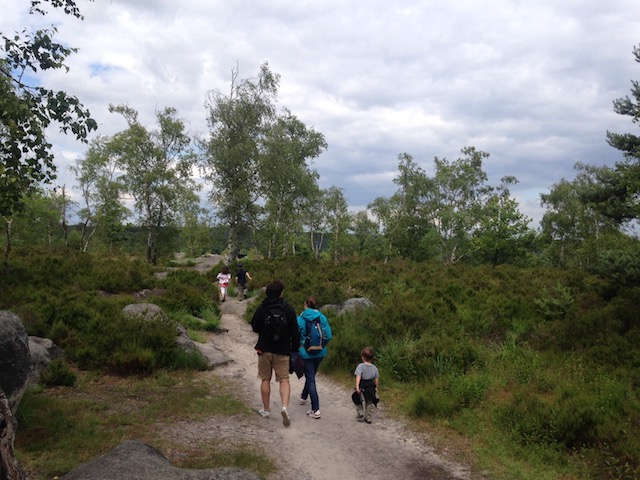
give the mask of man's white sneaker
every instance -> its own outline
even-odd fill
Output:
[[[308,416],[312,418],[319,419],[321,418],[321,415],[320,410],[312,411],[314,410],[309,410],[307,413]]]
[[[259,415],[264,418],[268,418],[269,417],[271,412],[270,411],[266,411],[262,409],[258,410]]]
[[[281,412],[283,423],[284,426],[287,427],[290,425],[290,418],[288,413],[286,407],[283,407],[281,411]]]
[[[300,397],[300,402],[299,400],[300,405],[305,405],[307,403],[307,399]]]

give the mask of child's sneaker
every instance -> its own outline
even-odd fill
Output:
[[[286,407],[283,407],[281,411],[281,413],[283,421],[283,425],[287,428],[290,424],[290,418],[288,413]]]
[[[307,399],[300,397],[300,400],[299,401],[300,405],[305,405],[307,401]]]
[[[320,419],[321,418],[321,414],[319,409],[315,411],[311,410],[310,409],[306,414],[312,418],[316,419]]]
[[[269,417],[271,412],[270,411],[266,411],[262,409],[258,410],[259,415],[264,418],[268,418]]]

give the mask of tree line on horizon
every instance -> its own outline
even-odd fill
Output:
[[[398,154],[397,190],[390,198],[378,197],[363,211],[350,214],[343,190],[334,186],[321,190],[312,162],[328,147],[323,134],[308,127],[286,108],[275,108],[280,77],[264,62],[255,78],[239,79],[238,68],[233,69],[230,89],[210,91],[206,104],[209,132],[203,139],[190,136],[174,107],[156,112],[156,125],[150,128],[139,122],[137,110],[125,105],[110,105],[110,112],[123,116],[128,127],[112,136],[97,136],[73,166],[81,201],[73,203],[65,187],[47,188],[55,179],[55,161],[43,132],[53,122],[82,141],[98,126],[76,97],[25,83],[24,72],[65,68],[64,59],[76,50],[54,43],[55,27],[20,39],[3,35],[4,45],[0,59],[1,123],[0,213],[4,222],[4,266],[8,270],[11,245],[59,245],[87,252],[93,249],[122,249],[127,232],[135,231],[138,248],[153,265],[179,247],[194,255],[212,250],[212,232],[224,232],[226,245],[222,248],[230,263],[249,247],[265,259],[299,255],[327,256],[334,260],[351,255],[368,255],[378,259],[403,257],[418,261],[435,260],[446,264],[471,263],[572,266],[622,269],[637,264],[637,239],[630,228],[638,221],[640,137],[606,132],[607,143],[623,153],[623,159],[611,168],[577,164],[575,179],[562,179],[540,198],[546,210],[537,232],[529,227],[531,220],[520,211],[508,188],[519,180],[509,175],[498,185],[490,185],[482,164],[490,155],[466,145],[456,160],[434,157],[434,174],[430,177],[408,153]],[[614,110],[637,121],[640,114],[640,86],[632,81],[632,96],[614,101]],[[212,210],[201,208],[197,192],[201,187],[192,175],[196,168],[211,188],[208,198]],[[82,18],[74,2],[67,0],[66,13]],[[43,12],[42,2],[32,0],[32,13]],[[68,218],[78,218],[77,225],[70,226]],[[635,60],[640,62],[640,50],[634,49]]]

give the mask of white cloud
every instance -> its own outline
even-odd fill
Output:
[[[434,156],[456,159],[462,147],[472,145],[491,154],[485,167],[493,184],[506,175],[515,175],[521,182],[512,190],[526,214],[540,220],[539,195],[562,178],[572,178],[576,161],[608,165],[622,157],[605,143],[605,131],[633,131],[631,120],[612,113],[612,100],[629,94],[630,80],[640,78],[630,51],[638,42],[640,7],[634,0],[603,2],[599,0],[529,0],[463,1],[410,0],[400,4],[381,0],[347,2],[331,0],[321,2],[282,0],[266,2],[207,0],[180,2],[165,0],[112,0],[79,3],[84,22],[58,13],[44,17],[25,15],[25,2],[9,2],[3,8],[0,30],[6,34],[28,25],[56,23],[62,41],[80,50],[69,58],[70,73],[52,72],[40,76],[45,85],[77,95],[100,123],[99,135],[110,135],[125,127],[121,116],[108,113],[108,104],[128,104],[139,112],[141,120],[152,127],[157,109],[173,106],[194,132],[206,133],[205,101],[208,90],[228,90],[232,68],[239,66],[241,78],[256,76],[260,65],[267,60],[272,71],[282,76],[278,102],[326,137],[329,147],[314,163],[324,188],[333,185],[343,188],[350,205],[365,205],[379,195],[391,195],[398,154],[406,151],[428,172]],[[67,167],[86,147],[52,130],[50,135],[58,155],[61,179],[73,183]]]

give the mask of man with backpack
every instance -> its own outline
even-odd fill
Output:
[[[304,303],[304,310],[297,319],[298,328],[301,342],[298,350],[303,359],[305,380],[305,385],[300,398],[300,404],[306,404],[307,398],[311,397],[311,409],[306,413],[310,418],[321,419],[320,407],[315,378],[320,364],[328,352],[326,347],[332,336],[332,332],[326,316],[317,309],[317,301],[314,296],[309,296]]]
[[[258,340],[255,346],[258,356],[258,376],[261,380],[261,395],[264,407],[257,412],[266,419],[271,415],[270,404],[271,379],[274,372],[276,381],[279,385],[279,390],[282,406],[281,413],[284,426],[290,426],[290,417],[287,409],[290,396],[289,369],[291,351],[296,351],[300,343],[300,336],[296,320],[296,314],[292,307],[283,300],[282,295],[284,284],[279,280],[274,280],[266,286],[266,298],[257,309],[252,318],[251,325],[254,332],[258,333]]]

